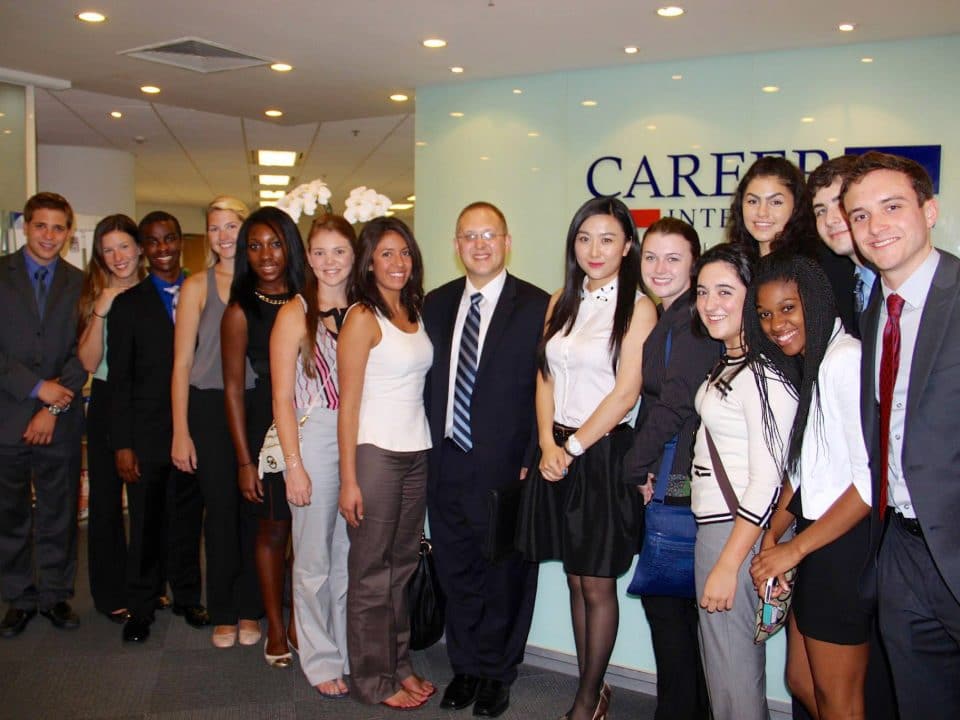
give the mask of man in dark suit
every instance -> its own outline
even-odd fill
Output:
[[[867,568],[862,582],[866,594],[877,597],[881,634],[890,659],[901,718],[960,718],[960,522],[960,444],[956,430],[957,407],[960,402],[960,258],[932,247],[931,232],[939,213],[930,178],[920,165],[905,158],[872,152],[862,155],[846,178],[841,197],[858,250],[880,275],[863,318],[861,412],[873,478],[872,538],[878,551]]]
[[[458,216],[454,246],[467,274],[427,294],[423,311],[424,324],[434,346],[434,364],[427,381],[426,398],[433,443],[428,480],[428,511],[438,574],[446,597],[446,646],[455,677],[445,692],[440,707],[459,710],[474,704],[474,716],[497,717],[509,706],[509,686],[516,677],[516,666],[521,662],[532,617],[538,568],[515,553],[497,561],[484,557],[490,491],[515,484],[525,476],[535,431],[534,405],[537,351],[549,296],[541,290],[508,274],[504,268],[511,241],[502,211],[487,202],[469,204]]]
[[[0,259],[0,306],[5,312],[0,328],[0,593],[9,606],[0,626],[0,636],[10,638],[20,634],[39,609],[57,628],[74,629],[80,622],[67,601],[73,596],[76,567],[77,508],[83,417],[80,397],[87,375],[77,357],[77,309],[83,274],[59,256],[73,228],[73,211],[63,196],[45,192],[30,197],[23,211],[25,248]],[[31,485],[36,495],[36,508],[32,508]]]
[[[183,278],[180,263],[182,238],[179,224],[173,216],[159,210],[144,217],[139,226],[138,240],[149,265],[150,275],[115,300],[109,315],[108,360],[112,415],[111,435],[118,474],[126,484],[130,525],[127,568],[128,606],[131,616],[123,628],[123,640],[143,643],[149,636],[157,594],[163,581],[165,560],[169,558],[169,576],[174,595],[174,613],[184,615],[190,625],[201,628],[210,621],[200,602],[199,540],[203,508],[195,477],[176,470],[171,462],[172,420],[170,381],[172,370],[175,308]]]

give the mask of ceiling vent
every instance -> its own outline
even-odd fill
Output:
[[[175,40],[119,52],[121,54],[153,62],[170,65],[202,73],[207,73],[233,70],[269,64],[271,60],[242,53],[204,39],[193,37],[186,37]]]

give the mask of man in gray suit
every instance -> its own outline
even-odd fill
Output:
[[[881,283],[876,283],[861,325],[863,337],[861,388],[862,422],[870,457],[873,484],[872,539],[877,550],[864,574],[864,590],[878,599],[881,636],[889,654],[901,718],[960,718],[960,522],[960,440],[957,436],[957,409],[960,404],[960,258],[932,247],[931,232],[939,213],[930,178],[921,165],[902,157],[873,152],[862,156],[847,176],[842,189],[842,200],[858,250],[879,272]]]
[[[0,637],[10,638],[20,634],[39,609],[57,628],[74,629],[80,622],[67,601],[73,596],[76,565],[77,504],[83,417],[80,394],[87,375],[77,357],[77,308],[83,274],[59,256],[73,228],[73,210],[64,198],[54,193],[40,193],[27,200],[23,215],[26,244],[21,250],[0,259],[0,305],[5,315],[0,327],[0,594],[9,607],[0,625]],[[36,495],[36,510],[31,509],[31,484]]]

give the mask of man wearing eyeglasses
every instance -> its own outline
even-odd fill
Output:
[[[490,557],[488,539],[491,492],[509,488],[525,477],[532,447],[537,352],[549,295],[506,272],[505,263],[512,242],[503,213],[489,202],[474,202],[462,210],[457,220],[454,247],[466,270],[465,277],[450,282],[426,295],[422,319],[435,349],[434,364],[426,385],[426,403],[433,441],[428,480],[428,507],[436,567],[446,597],[446,649],[455,674],[440,703],[444,709],[462,709],[473,705],[473,716],[498,717],[509,706],[509,689],[522,659],[533,613],[538,569],[513,550],[502,557]]]

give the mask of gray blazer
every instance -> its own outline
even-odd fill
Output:
[[[35,297],[26,266],[23,248],[15,253],[0,258],[0,307],[4,316],[0,320],[0,446],[16,446],[22,444],[22,435],[32,417],[43,405],[39,400],[30,398],[30,393],[38,381],[59,378],[60,383],[74,391],[74,401],[69,411],[59,416],[54,432],[53,444],[78,441],[83,424],[81,390],[88,376],[77,357],[77,309],[84,274],[63,259],[59,260],[51,282],[44,318],[40,320]]]
[[[954,596],[960,598],[960,445],[960,428],[957,420],[960,407],[960,259],[940,249],[940,258],[922,314],[909,380],[902,464],[913,505],[934,561]],[[879,431],[879,408],[876,399],[876,345],[881,335],[878,329],[882,296],[878,281],[862,318],[861,406],[863,432],[870,457],[873,497],[878,499],[880,484]],[[872,553],[861,584],[862,592],[869,598],[876,598],[876,551]],[[878,548],[882,532],[877,506],[871,511],[871,535],[874,551]]]

